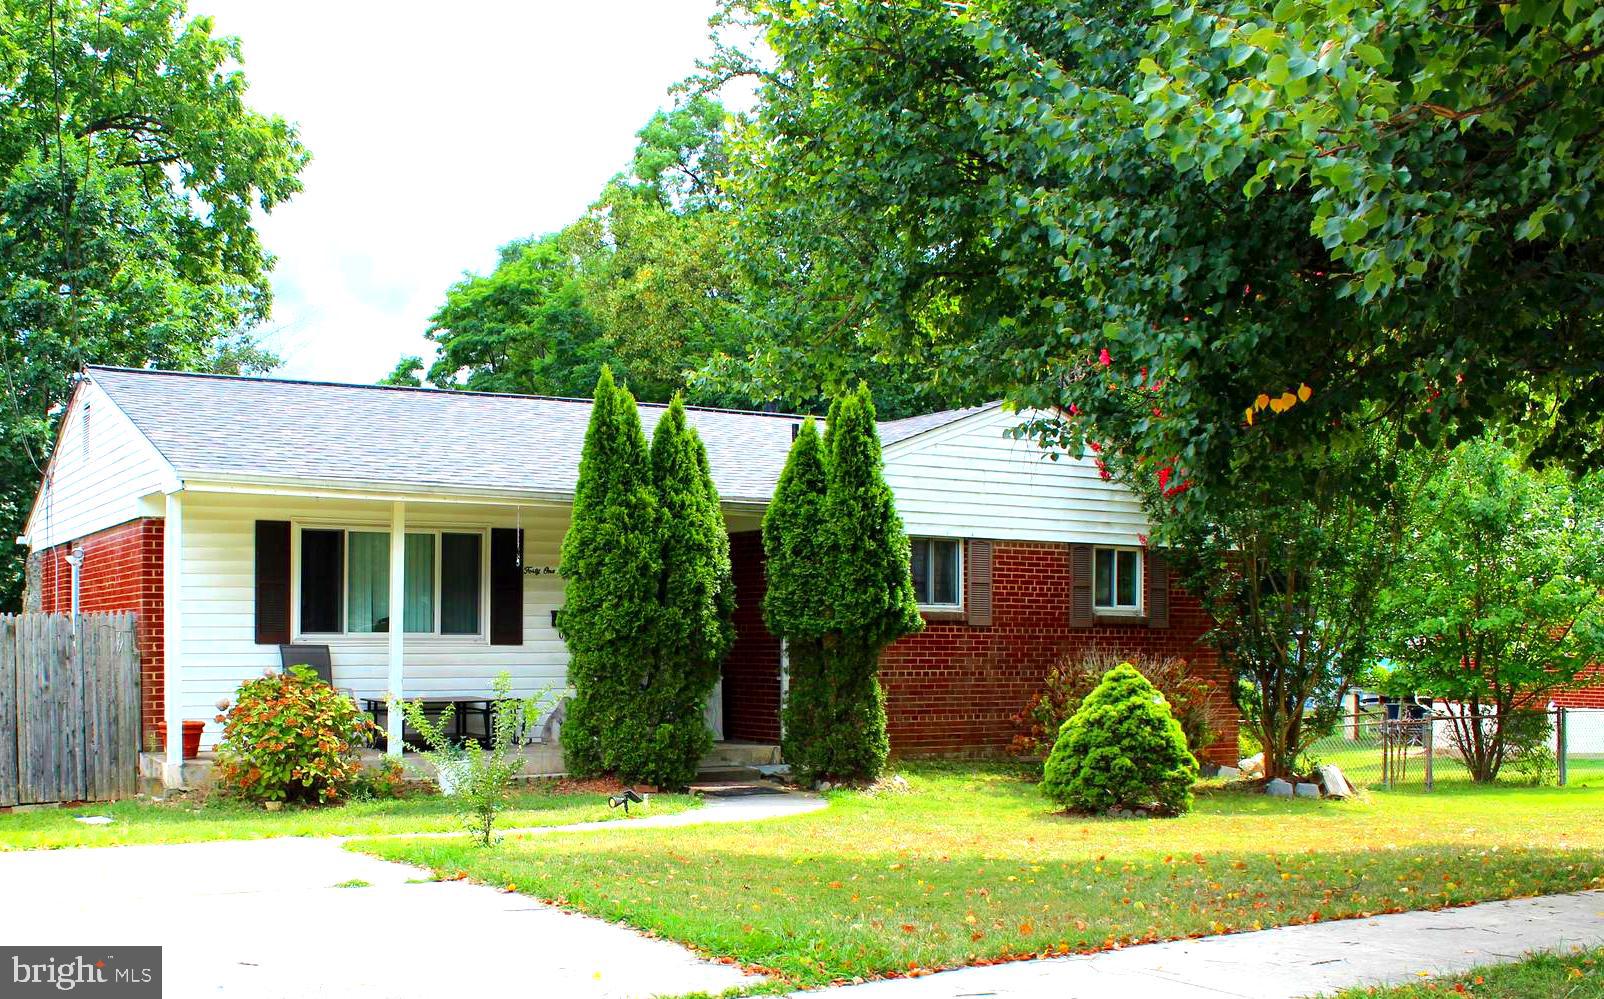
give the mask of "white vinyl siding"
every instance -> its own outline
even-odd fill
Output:
[[[279,666],[278,646],[254,644],[254,523],[258,519],[388,530],[389,503],[187,493],[184,501],[183,602],[184,717],[208,719],[203,745],[214,746],[221,729],[213,720],[219,698],[232,698],[240,682]],[[568,653],[551,622],[551,612],[562,603],[562,580],[557,574],[532,571],[524,576],[524,645],[490,645],[486,635],[405,635],[406,694],[483,696],[503,669],[512,675],[515,695],[565,685]],[[488,527],[514,527],[520,518],[525,534],[524,563],[533,570],[555,566],[569,516],[567,507],[525,507],[519,519],[511,508],[448,503],[408,503],[408,528],[476,531]],[[388,634],[306,636],[306,641],[330,645],[336,683],[362,698],[386,695]]]
[[[32,550],[46,548],[77,539],[141,517],[140,497],[162,492],[173,476],[165,461],[96,385],[87,382],[78,389],[64,417],[54,457],[37,497],[25,532]],[[86,424],[84,417],[86,408],[92,414]]]
[[[1032,440],[1012,438],[1006,431],[1028,420],[1028,414],[991,409],[885,448],[885,476],[895,495],[898,511],[909,535],[1138,546],[1148,527],[1136,497],[1118,484],[1102,479],[1091,459],[1060,454],[1054,462]]]

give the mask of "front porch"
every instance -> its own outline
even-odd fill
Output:
[[[756,767],[774,765],[780,762],[779,745],[738,741],[717,741],[702,762],[701,771],[704,777],[754,776]],[[564,776],[561,746],[552,743],[535,743],[518,748],[515,755],[525,762],[519,780],[527,780]],[[211,785],[216,753],[208,751],[183,762],[181,788],[190,791],[204,791]],[[154,797],[162,796],[168,789],[163,783],[166,767],[166,753],[157,751],[140,754],[140,776],[141,790]],[[401,761],[409,776],[421,779],[434,779],[434,767],[420,754],[409,751],[401,755]],[[378,749],[370,747],[360,753],[364,765],[377,766],[386,755]]]
[[[166,746],[147,745],[141,772],[166,775],[169,787],[195,786],[222,733],[218,703],[233,698],[241,682],[279,668],[281,645],[328,646],[333,685],[356,699],[484,699],[501,673],[511,677],[513,696],[550,695],[549,711],[567,695],[567,651],[555,623],[564,598],[557,563],[571,508],[565,503],[496,496],[394,496],[335,489],[210,487],[193,482],[165,498],[162,644],[165,654],[158,699],[147,710],[146,731],[166,722]],[[737,584],[737,640],[709,706],[709,725],[722,747],[759,746],[763,749],[716,751],[710,763],[775,762],[779,732],[780,672],[778,643],[761,628],[762,577],[758,511],[730,508],[726,510]],[[204,721],[202,759],[171,768],[185,719]],[[555,744],[527,748],[530,776],[562,773],[560,752]],[[399,740],[400,712],[384,719],[390,738]]]

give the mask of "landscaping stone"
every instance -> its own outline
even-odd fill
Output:
[[[1353,789],[1338,766],[1328,764],[1320,766],[1319,771],[1320,781],[1326,796],[1337,798],[1345,798],[1353,796]]]
[[[1319,785],[1308,782],[1298,782],[1295,787],[1295,793],[1297,797],[1319,798],[1321,795]]]
[[[1263,754],[1259,753],[1239,761],[1239,768],[1241,773],[1250,775],[1262,773],[1263,767]]]
[[[1266,785],[1265,793],[1271,797],[1291,798],[1294,794],[1293,785],[1283,779],[1277,778],[1272,780]]]
[[[1216,768],[1215,776],[1221,779],[1233,780],[1238,778],[1241,772],[1238,767],[1225,766],[1221,766]]]

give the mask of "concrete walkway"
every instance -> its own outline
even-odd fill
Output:
[[[283,839],[0,853],[0,941],[14,945],[163,945],[167,999],[195,996],[406,999],[461,994],[610,997],[713,993],[756,981],[738,968],[703,960],[682,946],[492,888],[463,882],[431,882],[423,871],[344,850],[337,839]],[[814,795],[759,795],[741,798],[710,798],[702,808],[673,815],[527,830],[537,836],[604,827],[626,837],[634,829],[781,818],[826,806]]]
[[[1121,951],[956,970],[914,979],[887,980],[797,994],[812,999],[956,999],[962,997],[1093,999],[1116,996],[1145,999],[1287,999],[1328,993],[1352,986],[1420,981],[1420,971],[1437,975],[1517,960],[1529,951],[1604,945],[1604,892],[1594,891],[1491,903],[1432,912],[1411,912],[1132,947]]]

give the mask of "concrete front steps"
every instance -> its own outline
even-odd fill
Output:
[[[702,762],[700,777],[713,780],[755,779],[758,775],[754,767],[780,763],[780,748],[776,745],[751,742],[717,741]],[[524,780],[565,774],[560,746],[554,743],[537,743],[522,747],[520,753],[525,759]],[[140,754],[140,791],[157,798],[167,792],[161,780],[165,753],[148,752]],[[198,758],[186,760],[183,768],[185,789],[202,791],[211,785],[215,755],[204,751]],[[408,772],[432,776],[432,768],[422,756],[408,752],[402,758]],[[376,766],[383,756],[377,749],[362,750],[361,756],[365,764]]]

